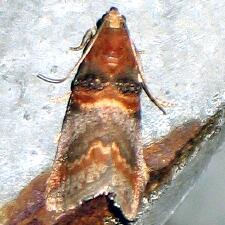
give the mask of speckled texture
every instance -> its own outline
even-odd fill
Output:
[[[225,157],[225,143],[220,149],[221,151],[213,157],[205,173],[201,177],[197,183],[196,187],[193,190],[185,200],[181,206],[176,210],[174,214],[166,224],[167,225],[188,225],[192,224],[203,225],[219,224],[223,224],[225,220],[224,207],[225,207],[224,200],[224,190],[225,182],[224,177],[225,163],[224,165]]]
[[[135,1],[75,0],[60,1],[56,0],[42,1],[2,0],[0,4],[0,83],[0,103],[1,107],[0,116],[1,120],[0,133],[0,165],[1,171],[0,180],[1,186],[0,205],[16,196],[19,190],[38,174],[51,164],[55,154],[56,145],[53,140],[59,132],[67,103],[55,103],[52,99],[64,95],[70,88],[71,79],[59,85],[45,83],[35,77],[39,73],[54,77],[63,77],[79,58],[80,54],[68,51],[69,47],[78,44],[86,30],[94,25],[97,20],[112,6],[116,6],[126,17],[131,36],[138,49],[144,51],[141,57],[145,73],[145,79],[153,95],[172,104],[170,107],[165,108],[167,112],[166,117],[151,103],[143,93],[142,102],[143,106],[142,111],[143,139],[144,143],[148,143],[167,133],[177,125],[194,118],[202,120],[215,112],[218,106],[225,101],[225,66],[224,62],[225,54],[225,25],[224,2],[219,0],[199,1],[181,1],[175,0],[171,1],[149,0]]]

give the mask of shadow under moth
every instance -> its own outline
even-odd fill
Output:
[[[130,39],[126,25],[125,17],[120,14],[117,9],[113,7],[98,21],[95,29],[88,30],[82,41],[81,45],[73,50],[85,49],[77,65],[78,69],[71,86],[71,93],[64,119],[55,159],[52,169],[35,178],[20,194],[14,202],[10,203],[1,210],[3,224],[15,225],[20,224],[50,225],[55,224],[77,224],[81,225],[96,224],[111,224],[106,218],[117,218],[117,212],[111,208],[118,207],[123,221],[130,221],[136,218],[144,193],[148,193],[160,183],[158,178],[154,180],[151,176],[170,166],[183,146],[199,132],[201,128],[200,123],[195,121],[182,127],[178,128],[162,141],[143,147],[141,141],[140,128],[140,94],[143,89],[154,104],[164,113],[163,109],[151,95],[145,84],[139,58],[138,53]],[[52,79],[42,76],[38,76],[46,81],[58,83],[66,79]]]

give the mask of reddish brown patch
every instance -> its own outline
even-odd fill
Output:
[[[179,158],[179,156],[183,155],[184,151],[186,152],[188,149],[192,147],[191,143],[192,139],[198,136],[203,127],[200,122],[194,121],[195,122],[185,124],[181,127],[179,127],[174,130],[168,135],[158,142],[152,144],[148,147],[144,149],[144,158],[146,163],[150,170],[150,179],[146,189],[147,194],[155,189],[163,183],[165,183],[170,177],[169,175],[172,167]]]
[[[35,222],[41,224],[53,224],[52,215],[52,213],[46,211],[44,205],[45,207],[45,199],[44,194],[46,186],[46,181],[50,173],[46,172],[36,178],[23,190],[21,192],[15,201],[10,202],[10,203],[5,206],[1,210],[5,216],[6,221],[5,225],[26,225],[31,224]]]
[[[51,187],[51,190],[56,188],[60,186],[62,182],[66,180],[68,176],[68,172],[67,167],[63,164],[57,164],[59,165],[55,166],[50,175],[50,179],[48,181],[48,186]]]
[[[148,167],[149,167],[151,171],[154,170],[154,171],[159,170],[167,166],[175,159],[177,155],[182,149],[184,147],[188,140],[195,137],[198,132],[200,131],[201,127],[199,122],[194,122],[181,127],[179,127],[173,131],[167,136],[162,140],[151,145],[147,148],[145,148],[144,153],[144,158]]]
[[[91,225],[105,225],[104,221],[108,218],[113,216],[109,211],[108,206],[108,202],[105,196],[100,196],[92,200],[86,202],[81,207],[76,210],[72,211],[66,215],[62,216],[58,220],[54,225]]]
[[[140,110],[140,100],[137,94],[125,94],[121,93],[118,89],[111,87],[113,86],[109,86],[107,87],[106,87],[101,91],[88,90],[84,88],[80,87],[78,90],[74,90],[71,97],[72,103],[72,104],[79,105],[82,107],[95,107],[94,103],[96,103],[104,100],[104,99],[108,100],[110,106],[111,103],[112,105],[112,100],[114,100],[118,102],[118,107],[123,107],[124,107],[125,111],[129,111],[136,112]]]
[[[113,29],[109,27],[108,28],[106,23],[102,28],[92,48],[85,58],[84,62],[93,67],[94,68],[98,67],[101,69],[102,73],[107,75],[114,76],[121,74],[126,73],[132,69],[137,68],[137,63],[135,59],[134,54],[131,47],[131,44],[128,32],[126,28],[122,27],[119,29]]]

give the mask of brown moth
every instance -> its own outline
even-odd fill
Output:
[[[140,98],[141,90],[144,89],[149,98],[164,112],[163,110],[149,93],[143,80],[141,68],[138,58],[138,53],[130,39],[126,25],[125,17],[120,14],[117,9],[113,7],[98,22],[95,34],[92,29],[87,32],[80,47],[73,49],[77,50],[84,47],[84,51],[80,61],[79,67],[71,86],[71,93],[62,128],[55,160],[47,182],[46,191],[46,206],[48,211],[66,212],[79,206],[85,201],[100,195],[110,195],[121,209],[126,218],[130,220],[136,217],[141,198],[148,180],[148,170],[144,160],[140,134]],[[40,77],[51,82],[60,82],[64,80],[53,80]]]

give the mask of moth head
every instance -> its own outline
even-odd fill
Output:
[[[109,27],[112,28],[120,28],[124,26],[126,21],[124,16],[122,16],[119,12],[117,8],[113,7],[111,7],[107,14],[106,18],[106,22],[107,22]]]
[[[101,19],[98,20],[96,26],[97,24],[97,28],[101,28],[99,27],[104,23],[105,23],[107,27],[114,28],[122,28],[126,23],[126,18],[122,15],[121,15],[116,7],[111,7],[109,11],[104,14]]]

